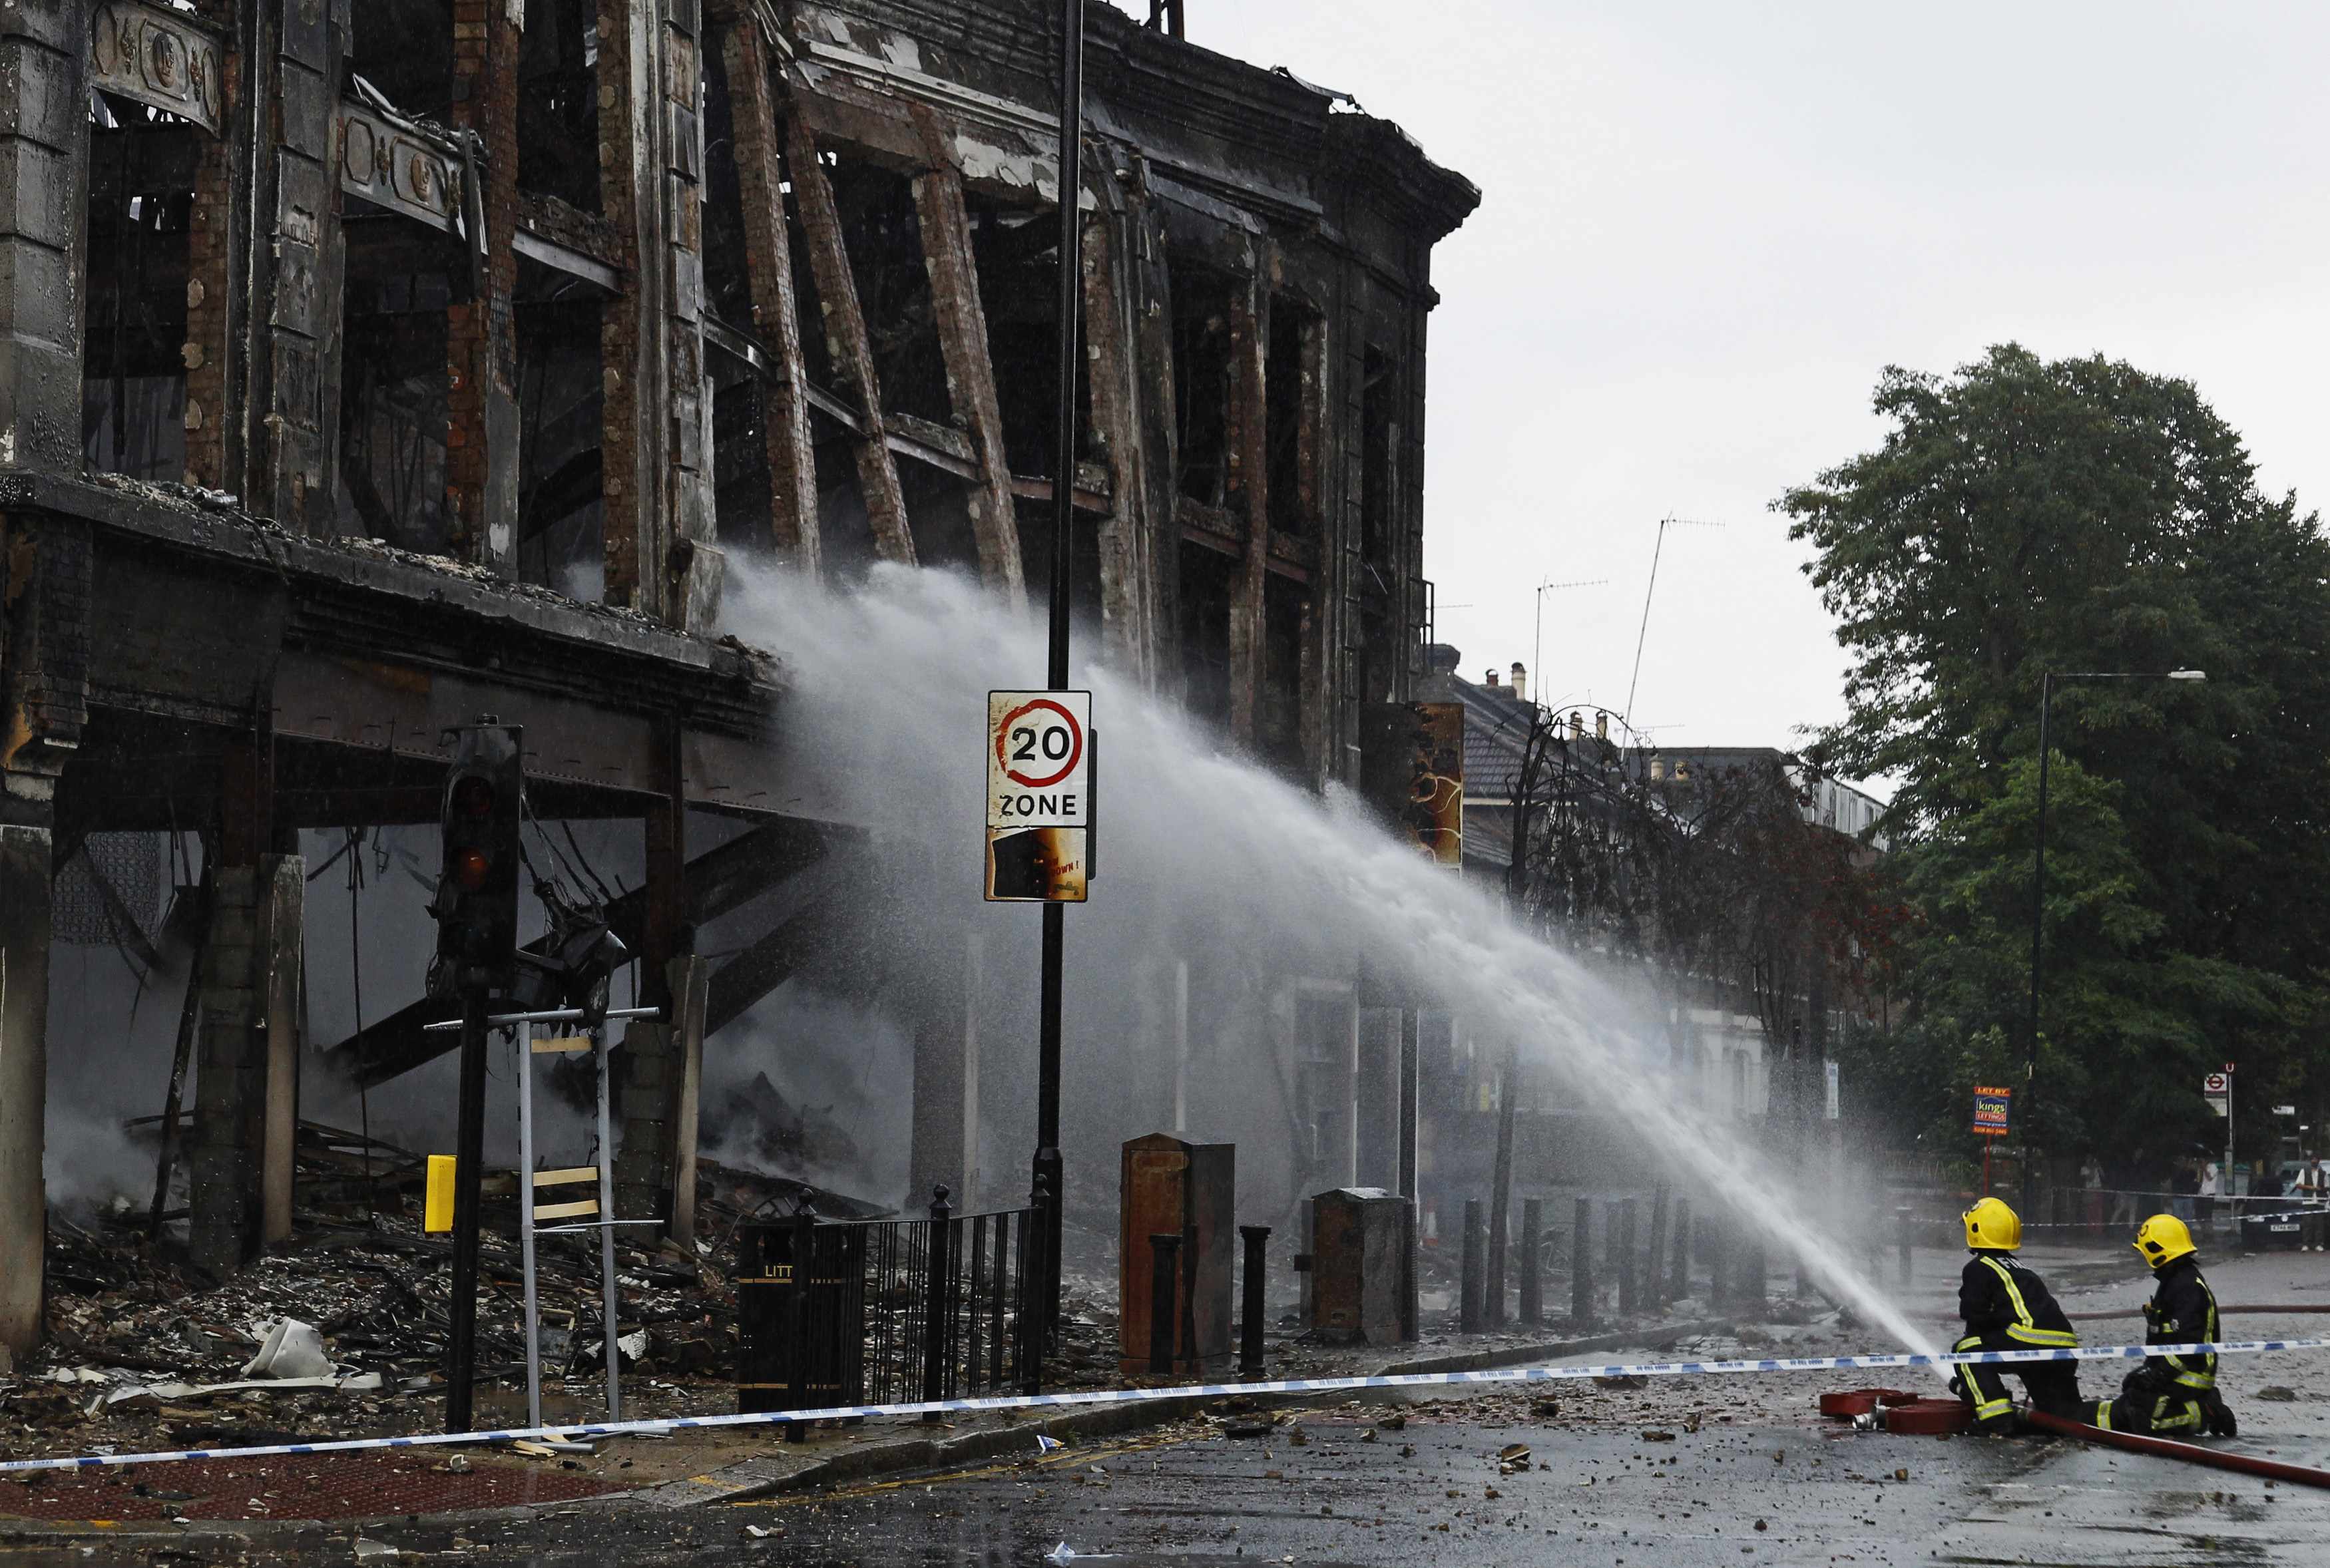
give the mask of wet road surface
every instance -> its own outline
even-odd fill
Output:
[[[1413,1568],[1501,1563],[1601,1563],[1681,1568],[1719,1563],[2190,1564],[2330,1563],[2330,1494],[2052,1440],[1903,1438],[1840,1430],[1779,1399],[1724,1417],[1653,1392],[1569,1399],[1550,1412],[1520,1395],[1304,1413],[1255,1437],[1203,1426],[957,1473],[878,1483],[834,1494],[673,1511],[620,1502],[579,1504],[524,1518],[366,1526],[365,1559],[346,1525],[289,1531],[83,1536],[71,1544],[0,1548],[0,1564],[303,1563],[524,1562],[587,1568],[641,1563],[1039,1567],[1058,1544],[1122,1568],[1233,1563],[1388,1564]],[[2241,1448],[2311,1464],[2325,1458],[2310,1410],[2268,1406]],[[1529,1469],[1500,1469],[1499,1453],[1518,1443],[1530,1450]]]

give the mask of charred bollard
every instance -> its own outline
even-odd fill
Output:
[[[1487,1273],[1485,1206],[1481,1200],[1469,1199],[1464,1202],[1461,1255],[1460,1328],[1466,1333],[1479,1332],[1485,1325],[1485,1299]]]
[[[1530,1198],[1523,1201],[1519,1308],[1520,1322],[1533,1326],[1542,1323],[1542,1204],[1540,1199]]]
[[[1590,1327],[1595,1322],[1592,1233],[1592,1205],[1590,1200],[1582,1196],[1575,1201],[1574,1211],[1570,1316],[1573,1331]]]
[[[1914,1240],[1912,1212],[1909,1205],[1899,1205],[1896,1210],[1899,1261],[1899,1283],[1907,1288],[1912,1283]]]
[[[1671,1193],[1665,1184],[1659,1184],[1654,1188],[1650,1218],[1648,1242],[1644,1257],[1644,1276],[1642,1291],[1642,1305],[1653,1312],[1662,1308],[1667,1300],[1665,1260]]]
[[[1690,1270],[1692,1239],[1691,1205],[1687,1199],[1677,1196],[1674,1201],[1672,1255],[1668,1293],[1669,1301],[1682,1301],[1691,1294]]]
[[[1617,1235],[1615,1249],[1618,1257],[1618,1305],[1621,1317],[1631,1317],[1639,1310],[1641,1261],[1637,1247],[1638,1204],[1636,1197],[1627,1196],[1616,1204]]]
[[[1239,1232],[1244,1243],[1240,1367],[1240,1376],[1253,1381],[1262,1378],[1265,1373],[1264,1341],[1266,1280],[1265,1244],[1272,1228],[1264,1225],[1239,1225]]]

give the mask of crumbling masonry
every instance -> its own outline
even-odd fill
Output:
[[[1057,171],[1050,146],[1056,7],[1032,0],[15,0],[0,11],[0,1344],[24,1348],[41,1334],[45,1009],[52,880],[93,833],[203,831],[210,854],[187,1159],[195,1259],[226,1270],[289,1233],[304,882],[298,829],[434,821],[450,725],[486,712],[524,725],[535,810],[543,817],[644,819],[646,885],[610,912],[678,1023],[633,1028],[620,1172],[628,1206],[687,1221],[673,1189],[693,1157],[694,1051],[776,985],[831,962],[814,902],[718,965],[689,958],[693,927],[791,879],[833,879],[849,828],[784,770],[781,673],[714,631],[728,562],[760,556],[841,579],[876,559],[969,568],[1011,599],[1041,598],[1053,527],[1082,532],[1074,602],[1103,628],[1107,655],[1300,779],[1358,779],[1363,707],[1402,698],[1429,613],[1419,546],[1429,254],[1478,194],[1348,99],[1093,6],[1085,178],[1084,458],[1065,500],[1047,478]],[[336,1048],[341,1066],[377,1082],[436,1052],[417,1005]],[[936,997],[916,1039],[968,1051],[961,998]],[[961,1107],[929,1119],[928,1170],[961,1169]],[[709,812],[751,828],[691,857],[686,825]]]

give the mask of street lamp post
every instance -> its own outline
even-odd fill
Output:
[[[2026,1061],[2024,1158],[2022,1188],[2022,1206],[2027,1217],[2035,1202],[2036,1169],[2030,1153],[2029,1126],[2035,1112],[2035,1076],[2041,1032],[2046,813],[2050,760],[2049,728],[2052,685],[2058,682],[2115,680],[2164,680],[2183,682],[2206,682],[2206,673],[2197,669],[2177,669],[2165,672],[2043,672],[2039,733],[2040,765],[2036,814],[2028,1044]]]

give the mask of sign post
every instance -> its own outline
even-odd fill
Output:
[[[2221,1072],[2206,1074],[2202,1088],[2214,1111],[2226,1120],[2225,1148],[2218,1195],[2225,1200],[2229,1210],[2234,1195],[2234,1122],[2232,1107],[2231,1084],[2235,1063],[2226,1063]]]
[[[1974,1113],[1971,1131],[1984,1138],[1984,1180],[1983,1185],[1984,1195],[1989,1195],[1991,1185],[1991,1151],[1998,1138],[2008,1136],[2011,1129],[2012,1090],[2008,1088],[1978,1086],[1974,1089]]]
[[[1091,870],[1093,742],[1089,692],[990,691],[986,755],[987,779],[985,898],[990,902],[1079,902],[1086,901]]]

